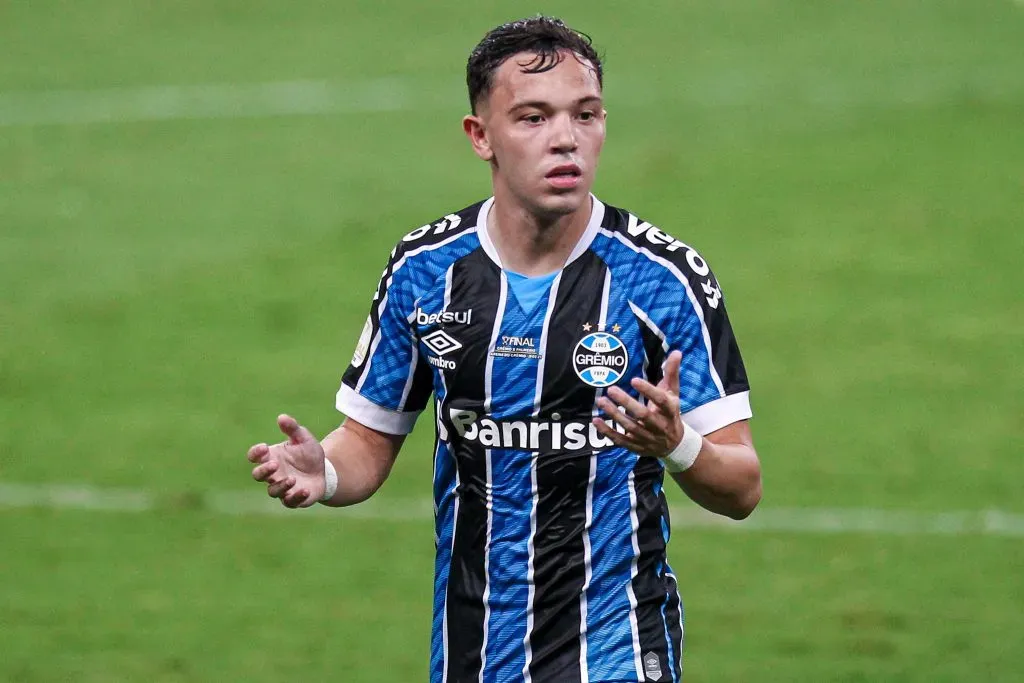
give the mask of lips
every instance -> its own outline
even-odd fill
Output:
[[[544,176],[550,185],[559,190],[571,190],[578,186],[582,178],[582,171],[580,167],[575,164],[563,164],[553,168]]]
[[[582,171],[578,165],[574,164],[564,164],[555,167],[548,172],[545,177],[548,178],[567,178],[578,177],[582,175]]]

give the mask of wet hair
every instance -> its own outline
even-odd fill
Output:
[[[571,52],[577,60],[595,70],[599,85],[603,85],[603,72],[600,58],[593,47],[589,36],[569,27],[559,19],[545,16],[537,16],[503,24],[489,31],[471,53],[467,63],[467,82],[471,111],[475,115],[478,102],[489,95],[493,85],[493,74],[507,59],[517,54],[526,53],[533,55],[532,59],[520,65],[524,73],[543,73],[556,67],[565,57],[564,49]]]

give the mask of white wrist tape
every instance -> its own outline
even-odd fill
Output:
[[[326,486],[324,494],[320,500],[322,501],[326,501],[333,497],[338,488],[338,476],[335,468],[329,459],[325,457],[325,480]]]
[[[666,470],[672,473],[679,473],[688,469],[695,463],[703,444],[703,436],[684,422],[684,433],[682,439],[675,449],[662,459]]]

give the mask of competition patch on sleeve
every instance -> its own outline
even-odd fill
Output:
[[[368,316],[365,322],[360,336],[356,346],[352,360],[352,364],[355,368],[361,366],[364,361],[370,345],[372,337],[373,329],[371,318]]]

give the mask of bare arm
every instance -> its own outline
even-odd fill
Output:
[[[672,474],[673,478],[689,497],[707,510],[736,519],[747,518],[760,501],[762,492],[760,463],[753,445],[748,420],[742,420],[704,436],[702,448],[693,466],[683,472]]]
[[[365,501],[377,491],[387,478],[405,439],[405,435],[392,435],[372,429],[351,419],[346,419],[340,426],[325,437],[321,443],[326,457],[330,459],[338,474],[338,488],[334,495],[323,504],[338,507],[350,505]]]
[[[364,501],[379,489],[389,474],[405,437],[379,432],[349,418],[321,442],[289,415],[280,415],[277,424],[288,440],[271,446],[264,443],[254,445],[248,452],[248,460],[255,465],[251,473],[255,480],[266,483],[269,496],[280,499],[286,507],[308,507],[320,501],[325,492],[325,458],[329,458],[338,476],[338,487],[333,496],[323,503],[332,506],[346,506]]]
[[[760,500],[762,488],[760,463],[754,449],[748,420],[741,420],[704,436],[697,459],[686,471],[671,475],[692,500],[710,511],[739,520],[749,516]],[[681,354],[675,350],[667,359],[664,378],[657,387],[640,378],[632,379],[632,386],[648,401],[645,405],[615,386],[598,403],[607,416],[624,430],[625,434],[618,432],[602,419],[595,419],[596,428],[615,443],[643,456],[665,458],[681,443],[685,427],[679,412],[679,373]]]

